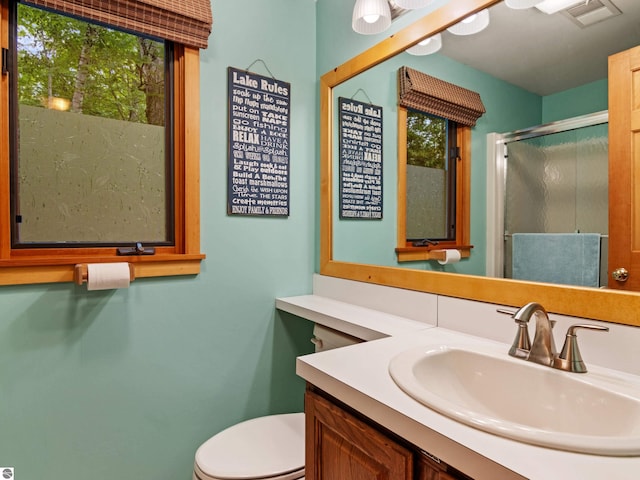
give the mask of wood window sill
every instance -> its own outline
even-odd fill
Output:
[[[449,249],[454,249],[459,250],[461,254],[461,258],[466,258],[470,257],[472,245],[439,244],[435,246],[421,247],[405,246],[407,247],[398,247],[395,249],[398,262],[404,262],[432,260],[444,260],[444,250]]]
[[[95,256],[72,255],[56,257],[34,257],[0,260],[0,285],[15,285],[68,282],[73,282],[75,265],[85,263],[127,262],[133,265],[136,278],[187,275],[199,275],[201,261],[206,258],[204,254],[158,254],[151,256],[115,256],[111,255]]]

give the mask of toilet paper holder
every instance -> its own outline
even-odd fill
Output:
[[[444,250],[431,250],[429,253],[429,260],[444,260],[446,257],[446,251]]]
[[[451,249],[432,250],[428,253],[430,254],[429,260],[436,260],[442,265],[447,265],[451,263],[457,263],[463,256],[461,251],[452,247]]]
[[[76,264],[74,268],[74,281],[77,285],[81,285],[88,281],[88,264]],[[135,281],[135,268],[132,263],[128,263],[130,274],[130,281]]]

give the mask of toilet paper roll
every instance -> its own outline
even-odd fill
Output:
[[[128,288],[130,283],[130,271],[129,264],[125,262],[117,263],[88,264],[87,267],[88,276],[87,281],[87,290],[99,290],[123,288]]]
[[[461,258],[461,254],[459,250],[451,249],[446,249],[445,252],[445,259],[443,260],[438,260],[438,261],[441,265],[445,265],[458,262]]]

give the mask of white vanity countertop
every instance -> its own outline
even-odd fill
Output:
[[[622,480],[640,478],[640,457],[610,457],[573,453],[544,448],[510,440],[469,427],[446,417],[422,405],[400,390],[387,372],[389,361],[396,355],[408,349],[434,343],[461,345],[493,341],[445,329],[424,327],[412,329],[390,337],[333,350],[299,357],[296,367],[299,376],[422,449],[478,480],[492,479],[528,478],[532,480],[564,479],[597,480],[611,479]],[[504,345],[506,356],[509,347]]]
[[[316,295],[305,295],[303,296],[276,298],[276,308],[361,339],[368,341],[434,327],[436,322],[430,323],[428,318],[422,321],[387,313],[374,309],[364,307]]]

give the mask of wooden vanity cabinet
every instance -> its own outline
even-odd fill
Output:
[[[422,454],[416,458],[416,480],[471,480],[470,477],[454,472],[449,473],[450,467],[442,462],[437,462],[427,457],[426,455]]]
[[[413,480],[413,452],[375,429],[337,405],[308,389],[305,397],[306,433],[306,463],[305,480],[365,480],[370,479]]]
[[[390,432],[386,432],[380,427],[312,386],[308,386],[305,397],[306,434],[306,480],[471,480],[442,462],[435,461],[414,446],[396,437]]]

